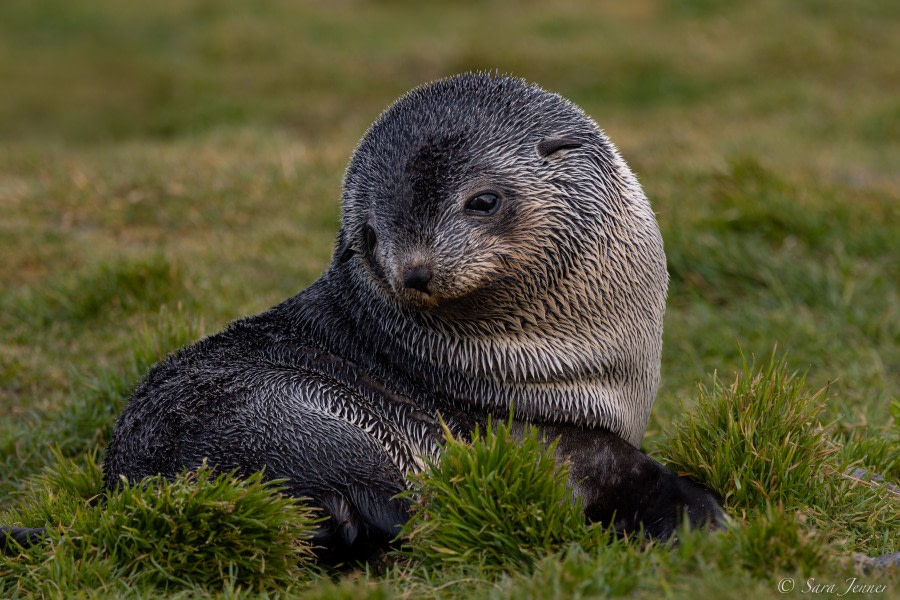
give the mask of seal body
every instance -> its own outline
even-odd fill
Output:
[[[609,140],[589,117],[565,99],[517,79],[469,73],[414,89],[385,111],[360,141],[344,176],[342,224],[330,268],[307,289],[264,313],[232,323],[227,329],[176,353],[152,369],[118,421],[105,462],[106,485],[159,473],[171,476],[203,462],[247,473],[265,468],[268,476],[288,479],[288,492],[309,498],[329,515],[317,541],[340,557],[364,553],[392,538],[407,516],[407,502],[393,497],[405,488],[405,474],[422,468],[422,457],[440,453],[440,418],[458,435],[493,416],[506,417],[512,405],[517,421],[538,424],[549,438],[562,438],[557,452],[573,460],[573,485],[585,498],[589,519],[612,520],[625,529],[644,523],[652,534],[667,536],[685,511],[697,523],[718,517],[718,505],[708,492],[668,471],[638,451],[658,385],[667,278],[662,242],[653,212],[636,179]]]

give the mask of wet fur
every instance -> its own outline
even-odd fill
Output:
[[[440,449],[439,417],[461,436],[492,415],[506,417],[512,403],[517,421],[538,424],[549,438],[561,437],[557,452],[573,461],[572,485],[585,498],[586,516],[630,531],[643,525],[653,536],[668,537],[684,512],[695,525],[720,518],[717,502],[707,491],[672,473],[637,450],[657,391],[667,276],[661,238],[652,211],[636,180],[609,140],[586,115],[566,100],[516,79],[477,74],[444,79],[410,92],[386,111],[363,137],[345,173],[342,224],[331,266],[313,285],[267,312],[235,322],[224,331],[185,348],[153,368],[118,421],[105,462],[106,486],[158,473],[171,477],[206,460],[219,467],[249,473],[265,467],[268,477],[288,478],[288,493],[306,497],[330,516],[316,538],[330,560],[361,556],[387,543],[407,517],[407,503],[393,497],[406,487],[405,473],[423,468],[422,455],[436,456]],[[486,189],[502,199],[497,214],[483,218],[465,213],[466,200]],[[428,269],[427,293],[403,284],[412,269]]]

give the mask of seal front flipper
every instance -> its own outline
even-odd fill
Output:
[[[316,502],[323,509],[323,516],[327,517],[311,540],[313,546],[319,559],[328,564],[337,564],[368,559],[378,551],[389,546],[399,532],[401,526],[409,519],[409,502],[400,499],[387,497],[373,498],[362,488],[349,490],[351,498],[337,493],[326,494]]]
[[[612,525],[620,532],[635,532],[642,528],[647,537],[664,540],[670,538],[685,518],[692,528],[710,527],[721,528],[725,523],[725,515],[716,496],[707,489],[686,477],[680,477],[621,438],[607,431],[585,429],[569,426],[556,426],[542,428],[549,440],[559,435],[560,441],[556,452],[572,462],[571,482],[582,499],[586,517],[591,521]]]
[[[685,519],[692,528],[708,527],[714,529],[723,529],[726,523],[726,518],[718,499],[713,493],[688,477],[680,476],[658,464],[664,471],[660,477],[656,492],[641,508],[640,514],[635,515],[637,521],[643,525],[645,533],[648,537],[666,540],[671,537],[677,528]],[[651,458],[645,456],[646,460],[653,462]]]

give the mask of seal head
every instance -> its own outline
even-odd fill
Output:
[[[662,326],[668,278],[661,238],[654,215],[634,175],[612,144],[592,120],[568,100],[517,79],[481,74],[469,74],[438,81],[410,92],[385,111],[359,143],[344,177],[343,220],[332,268],[343,270],[372,320],[397,344],[393,350],[438,388],[460,380],[466,389],[454,389],[465,403],[502,413],[513,403],[518,417],[537,422],[560,422],[607,428],[636,445],[641,441],[658,384]]]

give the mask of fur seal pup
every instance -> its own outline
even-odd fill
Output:
[[[268,477],[288,479],[287,492],[309,498],[329,516],[315,540],[336,558],[359,556],[390,541],[408,516],[408,504],[394,495],[406,488],[405,473],[422,468],[422,456],[440,453],[440,416],[456,434],[464,434],[491,415],[506,418],[512,404],[517,422],[538,424],[549,439],[560,438],[557,452],[573,461],[572,485],[583,498],[588,518],[666,538],[685,514],[697,527],[722,517],[712,493],[656,463],[638,450],[659,383],[662,326],[668,280],[662,242],[654,214],[639,184],[613,145],[589,117],[564,98],[514,78],[470,73],[427,84],[401,97],[378,118],[357,146],[344,176],[342,224],[330,268],[306,290],[261,314],[236,321],[222,331],[172,355],[150,371],[118,421],[105,462],[106,486],[159,473],[171,477],[206,460],[220,468],[248,473],[264,468]]]

